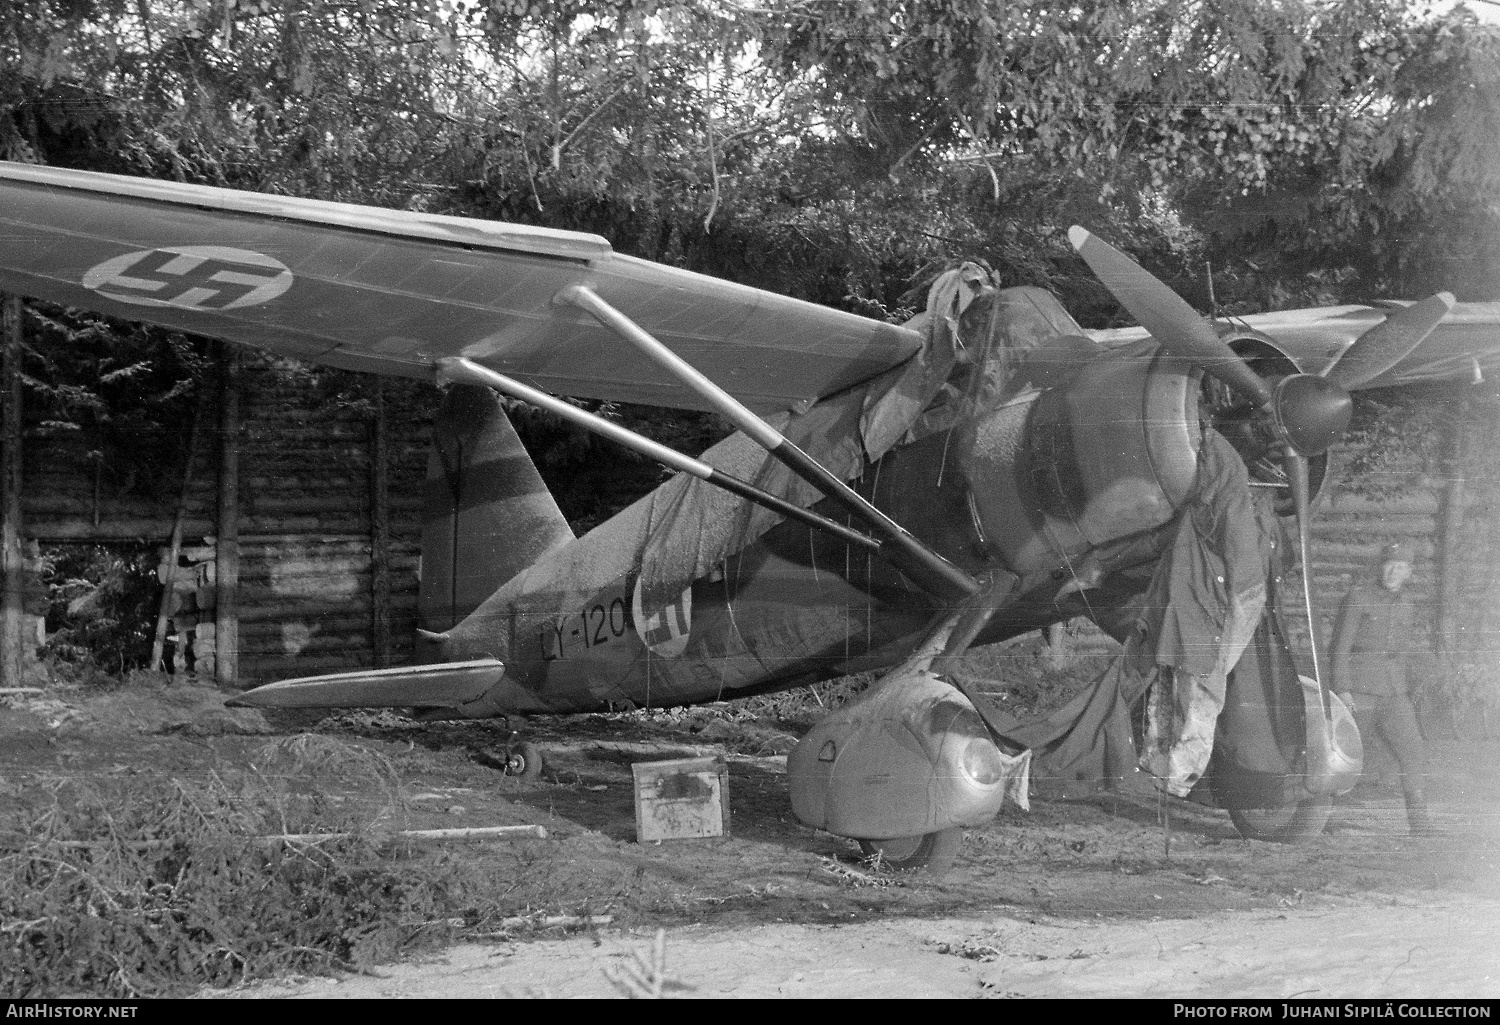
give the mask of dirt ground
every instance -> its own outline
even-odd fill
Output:
[[[1399,797],[1390,794],[1339,805],[1325,835],[1299,847],[1244,841],[1223,812],[1137,793],[1065,802],[1034,801],[1030,813],[1012,810],[968,836],[953,871],[939,879],[869,870],[852,842],[800,826],[789,813],[784,760],[799,725],[728,705],[707,709],[534,720],[527,729],[549,765],[541,780],[521,783],[484,763],[505,734],[495,723],[417,725],[388,714],[347,716],[323,726],[323,733],[383,757],[402,778],[398,824],[405,828],[539,823],[549,832],[545,840],[449,843],[442,856],[475,860],[528,895],[522,914],[461,933],[469,941],[437,955],[359,975],[255,984],[221,994],[247,997],[624,995],[636,974],[668,996],[1500,996],[1500,743],[1433,740],[1430,786],[1439,837],[1409,838]],[[68,775],[185,778],[249,764],[278,737],[253,711],[225,712],[212,689],[144,686],[101,693],[53,692],[0,707],[0,804],[19,801],[41,779]],[[712,751],[730,758],[731,837],[636,844],[631,763]],[[657,929],[664,930],[661,963],[654,963]],[[550,925],[560,915],[593,923]]]

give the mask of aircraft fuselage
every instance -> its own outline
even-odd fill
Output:
[[[512,711],[580,712],[626,706],[670,706],[742,696],[893,665],[912,649],[938,610],[937,603],[879,556],[800,523],[784,521],[698,575],[643,583],[640,521],[658,497],[655,493],[519,574],[449,633],[440,656],[444,661],[493,656],[507,665],[500,703]],[[1079,600],[1054,601],[1070,571],[1103,546],[1162,527],[1191,490],[1198,442],[1196,374],[1148,344],[1096,356],[1062,386],[1016,396],[887,454],[854,483],[858,492],[969,573],[1013,573],[1018,591],[980,639],[994,641],[1077,615]],[[693,521],[687,516],[670,537],[671,544],[695,544]],[[837,517],[830,502],[814,510]]]

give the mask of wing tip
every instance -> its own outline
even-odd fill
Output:
[[[1076,251],[1081,251],[1085,245],[1092,236],[1088,230],[1078,225],[1074,225],[1068,229],[1068,237],[1070,242]]]

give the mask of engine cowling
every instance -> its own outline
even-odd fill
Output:
[[[966,453],[965,469],[974,497],[975,513],[989,544],[999,551],[1008,567],[1021,575],[1052,567],[1061,555],[1070,559],[1104,543],[1162,526],[1189,495],[1195,478],[1198,441],[1198,374],[1184,361],[1165,355],[1147,343],[1094,358],[1064,386],[1044,391],[1028,402],[1010,402],[975,420],[970,441],[959,448]]]

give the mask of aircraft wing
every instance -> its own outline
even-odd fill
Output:
[[[1391,369],[1359,385],[1358,390],[1447,381],[1474,381],[1477,374],[1484,377],[1500,374],[1500,302],[1457,303],[1426,340]],[[1249,327],[1270,337],[1307,373],[1322,374],[1364,332],[1384,321],[1390,308],[1352,305],[1282,311],[1235,318],[1232,325]],[[1143,328],[1088,332],[1096,341],[1108,346],[1128,344],[1147,337]]]
[[[902,363],[922,347],[918,332],[777,294],[616,253],[600,236],[505,223],[226,190],[186,184],[0,162],[0,289],[238,343],[350,370],[431,378],[436,360],[459,355],[553,393],[682,408],[706,408],[702,400],[584,312],[552,302],[560,288],[585,284],[758,414],[799,408]]]

